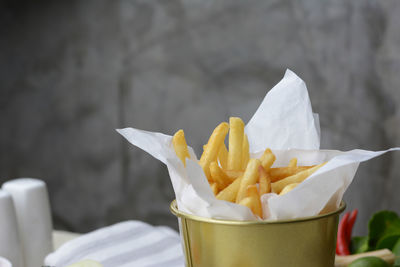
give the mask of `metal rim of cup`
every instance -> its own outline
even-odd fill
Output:
[[[342,200],[338,209],[334,211],[326,213],[320,215],[303,217],[294,219],[281,220],[271,221],[260,220],[260,221],[255,220],[251,221],[239,221],[235,220],[215,219],[203,217],[186,213],[178,210],[176,200],[173,200],[170,205],[170,210],[175,216],[186,219],[203,222],[208,223],[212,223],[230,225],[245,226],[252,225],[275,224],[283,224],[301,222],[321,219],[327,217],[339,214],[346,209],[346,203]]]

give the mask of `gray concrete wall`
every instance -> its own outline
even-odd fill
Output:
[[[322,148],[348,150],[355,148],[378,150],[400,145],[400,2],[394,1],[249,0],[245,1],[183,0],[99,1],[2,1],[0,15],[0,183],[16,177],[29,176],[44,179],[48,184],[56,227],[76,231],[86,231],[121,220],[134,219],[176,227],[175,218],[169,213],[168,204],[174,197],[166,168],[159,162],[122,139],[113,129],[128,126],[171,134],[180,127],[184,129],[190,144],[199,152],[215,125],[233,115],[240,115],[247,122],[268,90],[281,79],[286,68],[290,68],[307,82],[314,110],[320,114],[322,137]],[[365,232],[367,218],[378,209],[390,209],[400,212],[400,153],[393,153],[361,165],[355,180],[345,196],[350,209],[359,207],[361,222],[357,226],[357,233]]]

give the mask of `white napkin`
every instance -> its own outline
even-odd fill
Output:
[[[298,157],[298,165],[313,165],[329,161],[298,186],[285,195],[267,194],[262,196],[264,219],[270,220],[289,219],[317,215],[323,210],[328,211],[338,207],[345,191],[351,183],[360,162],[365,161],[391,150],[398,150],[398,148],[377,152],[361,150],[354,150],[346,152],[330,150],[319,150],[320,142],[320,133],[318,115],[313,113],[306,85],[293,71],[287,70],[284,77],[274,88],[269,91],[256,112],[245,128],[249,141],[251,158],[258,158],[266,148],[271,148],[275,154],[277,159],[272,167],[286,166],[292,157]],[[130,128],[116,130],[132,144],[144,150],[167,165],[179,210],[200,216],[218,219],[245,220],[255,220],[256,218],[247,207],[225,201],[217,200],[211,190],[204,173],[198,162],[193,150],[189,147],[191,158],[186,160],[186,168],[176,155],[172,145],[172,136]]]
[[[170,228],[165,226],[159,226],[155,227],[140,221],[126,221],[88,233],[66,243],[54,252],[48,255],[45,260],[45,265],[50,266],[63,267],[85,259],[93,260],[99,262],[105,267],[130,267],[134,266],[147,267],[184,267],[184,259],[179,234]]]

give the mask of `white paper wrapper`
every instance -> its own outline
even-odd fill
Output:
[[[245,128],[249,140],[251,157],[260,157],[265,148],[271,148],[277,159],[272,167],[286,166],[293,157],[298,157],[298,165],[313,165],[327,161],[326,164],[287,194],[280,196],[272,193],[261,196],[265,220],[276,220],[291,219],[316,215],[323,211],[329,211],[338,208],[344,193],[353,179],[360,162],[365,161],[397,148],[377,152],[361,150],[354,150],[346,152],[330,150],[319,150],[320,142],[320,132],[318,114],[313,114],[310,101],[305,83],[293,71],[287,70],[283,79],[272,89],[268,93],[254,115]],[[258,220],[247,207],[225,201],[217,200],[213,194],[203,171],[192,148],[188,147],[192,159],[187,159],[186,169],[175,153],[172,144],[172,136],[130,128],[116,130],[131,143],[147,152],[162,162],[167,166],[176,197],[178,208],[182,211],[204,217],[218,219],[241,220]]]

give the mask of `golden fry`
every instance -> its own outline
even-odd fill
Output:
[[[276,158],[274,154],[272,152],[270,148],[266,149],[261,157],[260,158],[261,164],[264,168],[266,172],[267,171],[270,169],[274,162]]]
[[[263,194],[270,193],[271,191],[271,180],[269,175],[261,165],[259,168],[259,193],[261,197]]]
[[[227,169],[230,170],[237,170],[235,171],[241,170],[242,164],[242,147],[244,132],[244,125],[243,121],[239,118],[235,117],[231,117],[229,121],[229,147],[228,156]]]
[[[221,191],[220,191],[216,197],[217,199],[222,200],[233,202],[235,202],[238,191],[240,186],[241,180],[243,178],[239,178],[237,179],[227,187]]]
[[[269,173],[271,178],[271,182],[275,182],[285,178],[291,176],[300,172],[311,168],[315,166],[315,165],[311,166],[306,166],[288,167],[284,167],[270,168]]]
[[[260,160],[256,159],[250,159],[246,169],[243,175],[238,193],[236,199],[236,203],[238,203],[246,196],[246,192],[247,188],[249,185],[253,185],[257,182],[258,178],[258,169],[261,164]]]
[[[222,143],[219,149],[218,156],[218,160],[220,164],[223,169],[227,169],[228,152],[226,147],[225,144],[226,143]]]
[[[299,183],[294,183],[290,184],[284,187],[280,193],[279,194],[279,195],[283,195],[289,192],[296,187]]]
[[[271,184],[272,192],[274,192],[278,194],[281,192],[283,188],[290,184],[295,183],[299,183],[303,181],[312,174],[325,164],[325,163],[314,166],[315,167],[311,168],[307,169],[296,174],[283,179],[278,181]]]
[[[247,188],[247,190],[246,197],[241,200],[238,204],[248,207],[253,213],[254,214],[261,218],[262,218],[262,208],[261,203],[257,189],[256,185],[252,185]]]
[[[248,162],[250,158],[249,149],[249,145],[248,138],[246,134],[245,133],[243,137],[242,150],[242,164],[241,169],[244,170],[246,169]]]
[[[211,179],[209,166],[211,162],[216,161],[219,149],[224,140],[229,129],[229,125],[225,122],[223,122],[216,127],[211,135],[200,159],[199,163],[202,167],[206,175],[206,176],[209,180]]]
[[[218,194],[218,187],[217,183],[213,183],[211,184],[210,185],[210,186],[215,196]]]
[[[244,172],[242,171],[235,171],[223,170],[225,174],[233,180],[243,176]]]
[[[251,185],[247,187],[246,192],[247,198],[248,196],[251,200],[252,206],[251,204],[251,209],[253,213],[261,218],[262,218],[262,209],[261,205],[260,196],[256,185]]]
[[[290,168],[298,167],[297,166],[297,158],[292,158],[289,163],[288,166]]]
[[[226,187],[233,182],[234,179],[232,179],[224,173],[222,169],[221,169],[216,161],[210,164],[210,173],[213,181],[217,183],[221,189],[225,188]]]
[[[185,166],[186,166],[186,163],[185,158],[190,158],[190,156],[188,150],[187,145],[184,134],[184,132],[181,128],[181,130],[178,130],[174,135],[172,141],[175,152],[177,156],[178,156]]]

